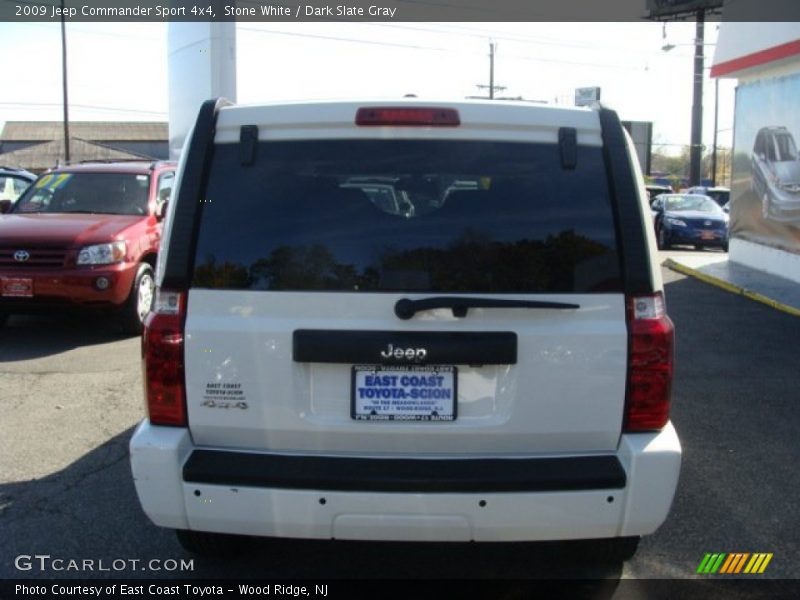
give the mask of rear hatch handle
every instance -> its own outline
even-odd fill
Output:
[[[432,297],[423,299],[413,300],[404,297],[396,302],[394,310],[396,316],[401,319],[406,320],[410,319],[419,311],[441,308],[448,308],[452,309],[454,317],[462,318],[466,316],[469,308],[515,308],[538,309],[579,309],[580,305],[567,303],[531,300],[499,299],[462,297]]]

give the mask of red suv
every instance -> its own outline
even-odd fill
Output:
[[[7,214],[0,216],[0,326],[12,313],[29,313],[74,308],[112,311],[117,314],[126,333],[140,333],[143,319],[152,305],[154,285],[153,273],[160,240],[165,205],[172,189],[175,176],[175,164],[166,162],[137,162],[83,164],[51,170],[37,179]]]

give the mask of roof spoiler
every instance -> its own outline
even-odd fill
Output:
[[[603,154],[612,205],[617,226],[619,248],[623,259],[622,263],[625,292],[629,294],[650,294],[655,292],[647,249],[649,247],[643,228],[643,216],[634,171],[630,162],[637,159],[629,156],[623,127],[616,112],[597,103],[603,143]]]
[[[216,130],[216,121],[220,108],[234,104],[225,98],[208,99],[201,105],[187,149],[183,167],[182,182],[175,200],[173,225],[170,236],[179,242],[172,245],[166,257],[162,286],[174,290],[187,289],[191,280],[196,242],[196,236],[203,205],[200,201],[204,194]]]

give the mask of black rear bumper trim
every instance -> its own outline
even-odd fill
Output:
[[[625,488],[626,474],[617,457],[612,455],[599,455],[576,457],[505,459],[394,459],[294,456],[211,450],[194,450],[183,467],[183,480],[187,483],[250,487],[307,490],[428,493],[539,492],[615,489]]]

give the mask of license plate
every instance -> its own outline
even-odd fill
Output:
[[[710,240],[715,239],[716,235],[714,232],[710,231],[702,231],[700,235],[701,239],[708,240]]]
[[[421,366],[417,365],[401,366],[357,365],[352,368],[352,389],[351,416],[357,420],[411,421],[452,421],[456,419],[457,397],[457,369],[452,366]]]
[[[1,284],[1,295],[4,297],[33,297],[33,280],[30,278],[3,278],[0,280]]]

